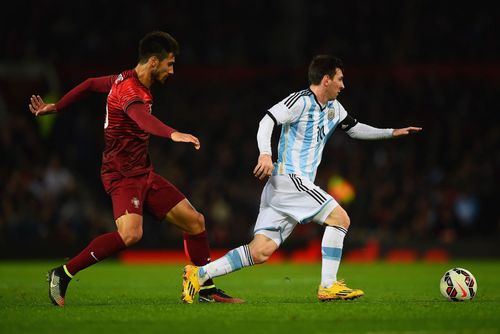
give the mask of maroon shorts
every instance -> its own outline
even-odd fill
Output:
[[[186,197],[172,184],[164,178],[153,172],[148,172],[150,173],[132,177],[125,177],[108,182],[104,182],[106,190],[112,199],[114,216],[115,220],[126,213],[135,213],[143,216],[143,209],[152,214],[156,219],[160,220],[164,219],[167,213],[176,205]]]

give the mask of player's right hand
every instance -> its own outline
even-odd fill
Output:
[[[190,134],[178,132],[172,132],[171,137],[172,141],[177,142],[183,142],[192,143],[197,151],[198,150],[199,150],[201,145],[199,139],[196,137]]]
[[[256,166],[253,171],[254,176],[261,180],[272,175],[272,172],[274,167],[273,165],[271,156],[266,154],[261,154],[258,159],[258,162]]]
[[[44,103],[43,99],[38,95],[37,96],[33,95],[32,95],[30,99],[30,101],[29,108],[32,114],[36,116],[50,114],[55,113],[57,112],[56,107],[54,103],[48,104]]]

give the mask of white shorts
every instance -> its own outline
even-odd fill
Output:
[[[262,193],[259,213],[254,230],[254,234],[262,234],[276,242],[279,247],[292,232],[297,223],[301,224],[313,221],[322,225],[328,216],[338,204],[333,197],[304,177],[293,174],[288,175],[281,175],[271,176],[265,186]]]

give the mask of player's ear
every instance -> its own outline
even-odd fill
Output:
[[[333,78],[327,74],[325,74],[322,79],[321,82],[323,86],[327,86],[329,83],[329,81]]]
[[[150,65],[154,68],[158,67],[158,66],[160,62],[157,56],[151,56],[149,59],[149,61]]]

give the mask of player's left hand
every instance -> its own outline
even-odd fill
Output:
[[[396,137],[408,135],[419,132],[423,129],[420,127],[405,127],[407,128],[395,129],[394,129],[393,133],[393,137]]]
[[[192,143],[197,151],[198,150],[199,150],[201,146],[200,142],[198,138],[190,134],[178,132],[172,132],[171,137],[172,141],[177,142],[183,142]]]

